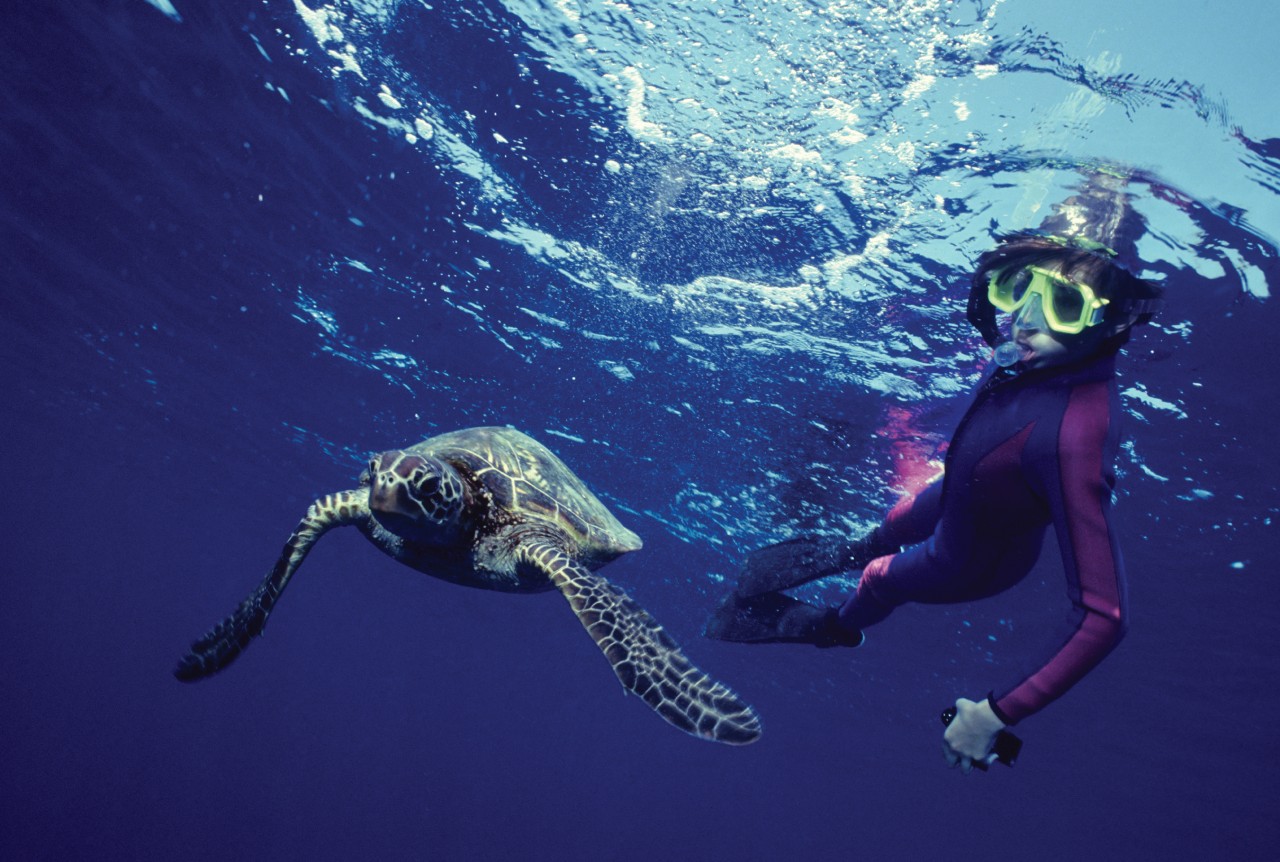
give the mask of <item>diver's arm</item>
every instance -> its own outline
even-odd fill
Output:
[[[1042,466],[1039,477],[1050,504],[1072,601],[1078,615],[1077,626],[1044,665],[1011,688],[990,698],[997,717],[1006,724],[1014,724],[1058,698],[1104,659],[1124,636],[1126,611],[1123,567],[1110,514],[1112,477],[1110,472],[1112,441],[1109,437],[1111,416],[1108,386],[1103,383],[1080,386],[1072,395],[1060,425],[1056,456],[1033,459]]]

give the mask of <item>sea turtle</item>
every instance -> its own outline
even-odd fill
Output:
[[[511,427],[482,427],[445,433],[404,449],[373,455],[357,489],[327,495],[315,501],[289,539],[273,569],[237,610],[196,642],[174,671],[179,680],[194,682],[229,665],[263,629],[276,601],[316,540],[332,527],[354,525],[380,549],[410,567],[457,584],[508,592],[538,592],[558,588],[611,664],[620,681],[671,724],[693,735],[730,744],[750,744],[762,732],[756,713],[730,689],[706,676],[684,656],[675,642],[643,608],[593,570],[642,545],[640,538],[623,526],[570,469],[543,445]]]

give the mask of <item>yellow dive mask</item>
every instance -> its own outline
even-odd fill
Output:
[[[1014,270],[998,271],[991,276],[988,286],[988,301],[996,308],[1005,312],[1015,312],[1027,304],[1033,296],[1039,296],[1045,322],[1054,333],[1077,334],[1103,320],[1109,300],[1100,296],[1088,285],[1076,282],[1059,273],[1037,266],[1027,266]]]

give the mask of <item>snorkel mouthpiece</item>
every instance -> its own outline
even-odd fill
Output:
[[[993,359],[1001,368],[1008,368],[1014,365],[1021,359],[1022,351],[1014,342],[1006,340],[998,344],[994,350]]]

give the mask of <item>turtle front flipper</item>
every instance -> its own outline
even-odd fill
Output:
[[[266,621],[281,593],[316,541],[331,528],[357,523],[368,517],[368,489],[361,489],[328,495],[314,502],[303,519],[288,540],[274,567],[254,592],[243,601],[235,612],[219,623],[193,644],[174,670],[174,675],[180,680],[189,682],[208,677],[231,663],[265,627]]]
[[[621,590],[572,559],[562,549],[550,544],[531,544],[516,549],[522,562],[540,567],[565,596],[585,628],[604,653],[624,687],[638,695],[665,720],[683,731],[710,740],[737,745],[752,743],[761,735],[761,724],[753,709],[726,686],[711,679],[688,660],[677,644],[647,612]]]

